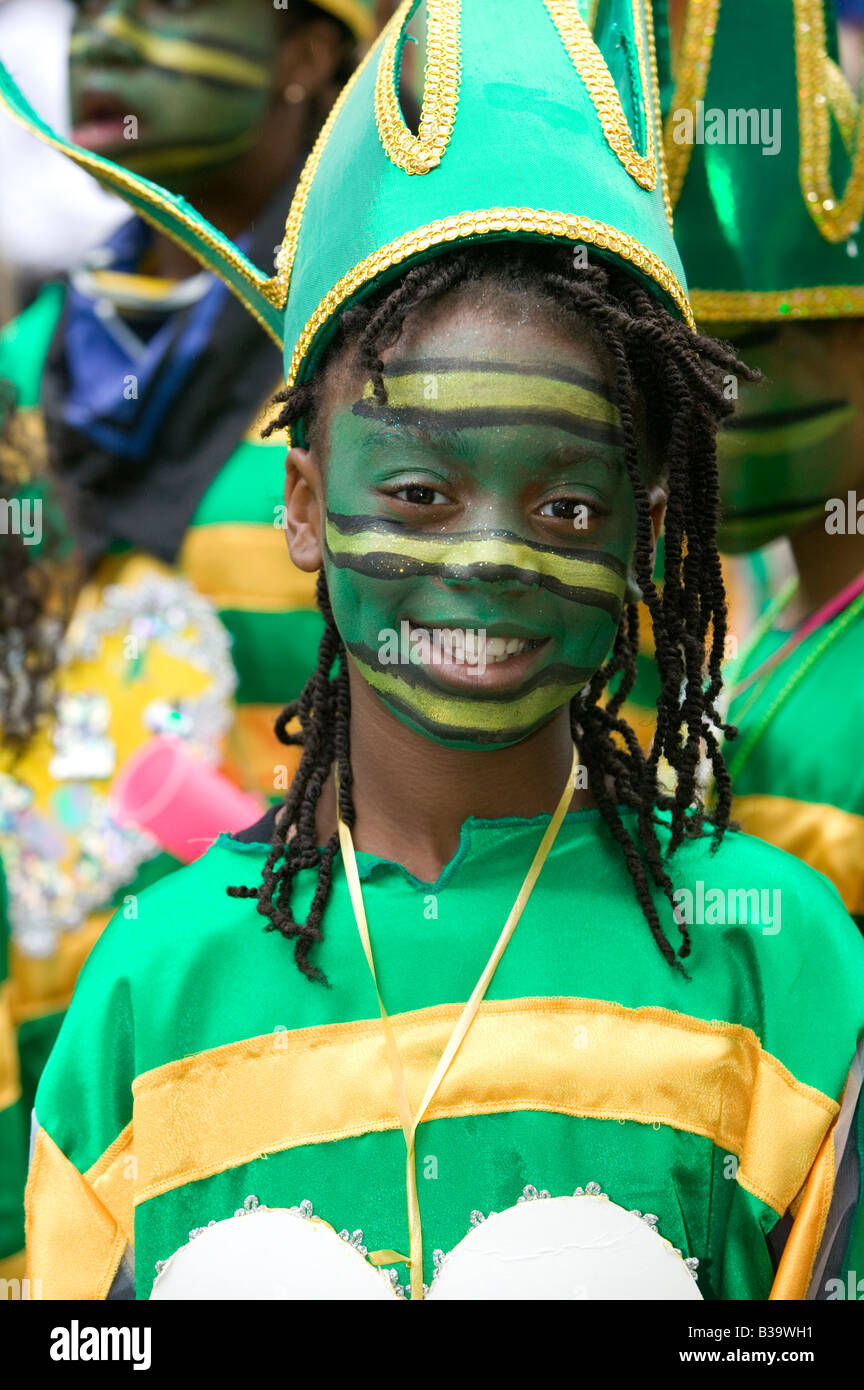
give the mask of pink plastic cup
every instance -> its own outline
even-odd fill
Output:
[[[190,863],[202,855],[221,833],[233,833],[254,824],[263,814],[265,809],[257,798],[245,793],[204,759],[191,753],[181,739],[156,736],[127,760],[113,782],[109,797],[112,816],[122,825],[146,831],[154,837],[162,848],[184,863]]]

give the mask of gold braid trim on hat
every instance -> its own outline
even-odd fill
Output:
[[[799,102],[799,128],[800,144],[799,177],[807,208],[823,238],[833,244],[847,240],[858,231],[864,210],[864,101],[859,102],[857,133],[851,171],[842,197],[837,197],[830,176],[830,116],[832,104],[825,89],[832,79],[826,79],[826,32],[822,0],[794,0],[796,60]]]
[[[375,89],[375,116],[381,142],[388,157],[395,166],[410,174],[424,175],[440,163],[450,139],[455,121],[461,75],[459,27],[460,23],[460,0],[428,0],[427,51],[423,97],[418,136],[414,136],[404,121],[398,98],[397,57],[401,54],[404,26],[417,8],[419,0],[403,0],[382,49]]]
[[[456,214],[405,233],[363,260],[339,280],[320,303],[306,324],[296,345],[287,375],[288,388],[296,383],[299,370],[317,333],[348,299],[386,270],[432,248],[470,238],[522,233],[592,245],[628,261],[650,278],[671,298],[689,326],[694,328],[694,319],[686,293],[675,275],[658,256],[632,237],[606,224],[576,215],[523,207],[497,207]]]
[[[657,166],[644,33],[637,0],[631,0],[643,102],[643,116],[646,138],[646,155],[640,155],[635,146],[631,130],[623,110],[619,94],[605,61],[592,36],[590,29],[570,0],[544,0],[544,4],[569,55],[584,83],[597,112],[608,144],[631,175],[644,188],[652,191],[656,184]]]
[[[665,158],[671,203],[674,209],[680,196],[686,176],[692,151],[692,142],[676,143],[672,133],[676,113],[685,109],[694,114],[697,103],[704,99],[713,50],[720,0],[688,0],[684,29],[677,64],[677,77],[664,132]]]

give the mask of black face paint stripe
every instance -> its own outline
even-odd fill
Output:
[[[568,601],[603,610],[617,619],[621,608],[621,600],[615,595],[588,587],[567,585],[554,577],[516,566],[481,563],[462,565],[446,565],[383,552],[368,552],[360,556],[334,552],[327,546],[328,557],[335,568],[351,570],[366,577],[385,581],[419,577],[443,577],[455,583],[478,580],[484,583],[518,582],[528,588],[541,588]]]
[[[476,531],[448,532],[444,535],[430,535],[406,528],[404,524],[390,519],[367,515],[357,515],[328,512],[327,519],[339,532],[346,536],[369,531],[380,531],[385,534],[406,535],[413,539],[445,540],[453,545],[478,539]],[[578,555],[554,545],[524,538],[511,531],[501,528],[484,531],[484,537],[507,540],[530,549],[564,558],[586,559],[593,563],[602,564],[623,579],[627,577],[627,567],[619,558],[608,552],[580,547]]]

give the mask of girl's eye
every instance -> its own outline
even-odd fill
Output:
[[[410,484],[401,488],[392,495],[411,504],[423,506],[444,505],[448,503],[449,499],[429,485],[421,484]]]
[[[589,523],[597,514],[594,508],[586,502],[571,497],[554,499],[542,505],[540,509],[541,516],[570,521],[576,527],[587,527]]]

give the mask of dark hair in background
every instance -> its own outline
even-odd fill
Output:
[[[42,508],[42,535],[40,545],[27,545],[23,537],[7,528],[7,534],[0,534],[0,734],[5,748],[17,757],[27,748],[41,717],[51,709],[62,634],[70,610],[75,582],[75,565],[67,554],[57,514],[45,503]],[[0,378],[0,500],[5,505],[44,465],[15,408],[15,391],[10,382]]]
[[[619,712],[635,680],[639,635],[638,605],[627,602],[610,658],[571,704],[572,731],[598,807],[621,850],[650,930],[665,959],[678,969],[691,948],[687,928],[672,915],[680,939],[677,952],[661,922],[651,885],[675,907],[656,815],[667,812],[671,831],[667,854],[710,825],[716,846],[729,823],[731,787],[718,742],[726,727],[717,708],[726,630],[726,601],[716,540],[718,493],[715,437],[717,426],[734,409],[723,393],[723,373],[754,377],[726,345],[694,334],[631,276],[605,263],[577,269],[567,248],[488,242],[453,250],[410,269],[401,279],[343,315],[341,343],[331,347],[312,382],[279,394],[283,409],[266,433],[304,420],[313,437],[327,369],[338,353],[354,353],[381,403],[387,402],[381,352],[395,344],[409,315],[460,287],[481,281],[550,313],[568,312],[586,324],[611,361],[623,430],[625,460],[638,511],[634,573],[651,615],[660,685],[656,733],[648,755]],[[302,757],[277,826],[259,886],[229,888],[231,896],[254,898],[270,929],[294,940],[297,965],[310,979],[324,978],[310,959],[310,948],[320,939],[339,835],[318,848],[315,810],[334,761],[339,769],[341,816],[350,828],[354,823],[349,737],[350,699],[345,651],[334,623],[323,569],[318,579],[318,601],[326,623],[316,671],[298,699],[285,708],[275,728],[282,743],[303,745]],[[640,425],[668,484],[663,591],[654,584],[649,496],[640,468]],[[317,887],[305,921],[297,920],[293,900],[295,877],[301,869],[317,869]],[[713,769],[717,802],[709,818],[701,802],[698,771],[704,754]],[[658,773],[662,758],[674,772],[674,789],[663,790]],[[637,812],[634,834],[623,823],[621,807]],[[287,729],[298,718],[299,734]]]

